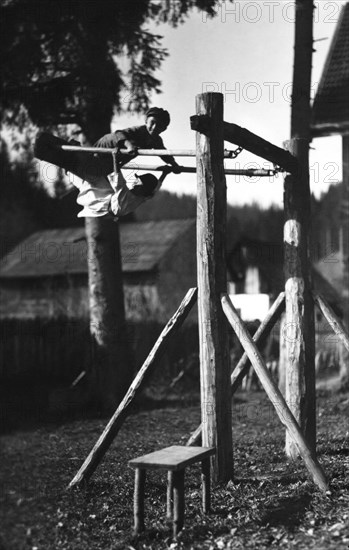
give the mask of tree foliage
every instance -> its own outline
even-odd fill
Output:
[[[104,132],[111,120],[114,110],[119,111],[124,108],[138,113],[148,107],[150,91],[160,91],[160,82],[154,74],[168,54],[161,44],[161,36],[150,31],[145,26],[153,21],[169,23],[173,25],[183,21],[186,14],[195,7],[204,10],[212,17],[217,0],[186,0],[182,2],[175,0],[156,1],[148,0],[34,0],[3,0],[1,7],[1,61],[3,69],[2,89],[2,104],[8,121],[17,124],[21,105],[25,105],[32,121],[40,127],[50,127],[60,124],[77,124],[88,139],[93,140]],[[125,72],[122,65],[121,59],[129,58],[129,65]],[[130,101],[122,102],[123,96],[127,95]]]

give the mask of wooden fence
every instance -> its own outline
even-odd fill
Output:
[[[90,368],[93,362],[93,348],[89,328],[88,320],[69,320],[61,318],[53,319],[17,320],[13,319],[1,320],[0,325],[0,382],[5,383],[46,383],[70,385],[79,373]],[[161,363],[160,378],[176,377],[182,360],[198,350],[198,332],[197,325],[187,324],[178,334],[171,343],[167,352]],[[133,352],[135,374],[163,328],[163,324],[155,322],[128,323],[128,339]]]

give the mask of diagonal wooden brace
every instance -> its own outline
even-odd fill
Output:
[[[287,405],[283,396],[277,386],[273,381],[261,355],[239,316],[230,299],[227,294],[222,294],[221,299],[223,310],[230,324],[237,335],[248,356],[259,379],[272,404],[273,404],[277,414],[281,422],[286,428],[292,440],[298,449],[300,455],[303,459],[307,468],[311,475],[315,484],[324,492],[328,491],[328,482],[320,464],[304,438],[299,426]]]
[[[269,335],[273,327],[283,311],[285,307],[285,293],[281,292],[269,310],[265,318],[257,330],[253,337],[253,341],[261,347],[264,343]],[[248,372],[251,364],[247,354],[244,353],[231,375],[231,394],[233,395]],[[186,445],[190,446],[199,444],[201,436],[202,428],[201,423],[187,441]]]

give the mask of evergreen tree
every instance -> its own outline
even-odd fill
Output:
[[[10,124],[20,125],[19,113],[24,105],[32,121],[41,128],[51,128],[58,125],[77,124],[90,144],[109,131],[112,115],[124,105],[133,111],[142,111],[148,107],[150,91],[159,90],[160,82],[154,75],[167,54],[161,45],[161,37],[150,32],[143,26],[151,20],[166,21],[173,25],[183,21],[186,14],[195,6],[214,16],[215,0],[168,0],[161,2],[146,0],[14,0],[2,0],[0,15],[0,34],[2,77],[1,105],[4,109],[4,120]],[[91,330],[96,346],[96,377],[93,386],[103,407],[110,408],[124,395],[131,373],[125,326],[118,225],[103,218],[88,218],[86,224],[89,253],[90,318]],[[129,58],[129,70],[125,77],[117,60],[121,56]],[[126,92],[132,101],[122,102]]]

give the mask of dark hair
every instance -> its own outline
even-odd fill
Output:
[[[169,112],[161,108],[155,107],[153,107],[146,112],[146,118],[152,116],[158,119],[159,123],[166,129],[170,122],[170,117]]]
[[[137,176],[142,182],[142,193],[141,191],[142,196],[148,197],[152,196],[153,193],[155,189],[158,184],[158,181],[156,177],[152,174],[145,174],[143,175],[137,175]]]

